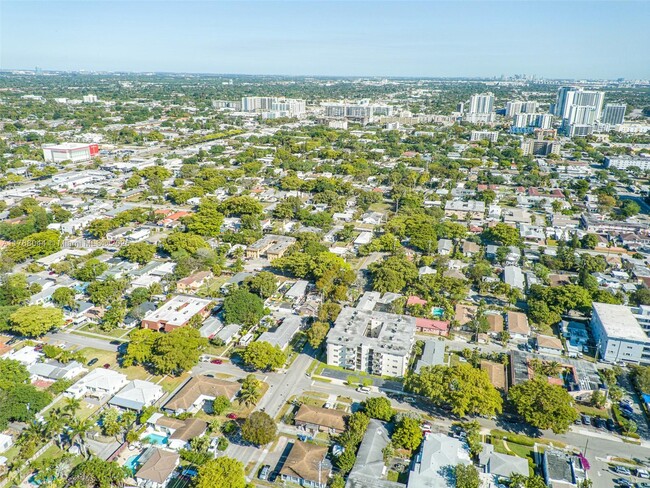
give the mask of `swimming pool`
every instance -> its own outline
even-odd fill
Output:
[[[136,474],[135,473],[139,464],[139,459],[141,455],[142,454],[139,454],[129,457],[124,465],[132,474]]]
[[[168,440],[168,436],[159,435],[159,434],[152,433],[145,437],[145,440],[154,445],[167,445],[169,441]]]
[[[444,314],[444,308],[438,307],[433,307],[432,310],[432,315],[437,318],[441,318]]]

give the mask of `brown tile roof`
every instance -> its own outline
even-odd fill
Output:
[[[206,430],[208,426],[207,422],[202,420],[193,418],[190,418],[183,421],[183,425],[174,432],[170,437],[172,439],[178,439],[188,441],[193,438],[202,435]]]
[[[294,420],[298,422],[303,422],[317,425],[333,429],[344,431],[346,427],[346,421],[347,415],[343,412],[332,409],[321,408],[305,404],[303,404],[295,415]]]
[[[200,375],[190,378],[180,390],[165,404],[164,408],[172,410],[187,409],[193,405],[201,395],[211,397],[224,396],[230,400],[236,395],[240,388],[239,384],[229,381],[209,377]]]
[[[324,460],[328,450],[328,447],[296,441],[293,445],[291,450],[280,472],[280,474],[310,481],[317,482],[319,477],[319,462]],[[323,466],[321,470],[321,480],[328,480],[330,469]]]
[[[525,335],[530,334],[530,329],[527,317],[524,313],[518,312],[508,311],[507,316],[508,330],[512,333],[520,334]]]
[[[558,338],[554,336],[539,335],[537,338],[538,347],[540,347],[552,349],[563,350],[563,346],[562,341]]]
[[[494,313],[489,313],[485,316],[488,323],[490,332],[496,333],[500,332],[504,330],[504,320],[502,315]]]
[[[138,470],[134,477],[146,480],[150,480],[159,484],[163,484],[175,469],[179,462],[179,453],[168,451],[151,447],[152,451],[145,451],[144,457],[148,458]]]
[[[506,384],[505,368],[503,364],[486,360],[482,360],[480,364],[481,369],[487,373],[491,383],[497,388],[505,390],[507,385]]]
[[[457,304],[455,307],[455,319],[461,326],[471,322],[474,318],[477,311],[477,307],[476,306]]]
[[[180,428],[185,424],[182,420],[170,417],[162,416],[156,420],[155,424],[162,427],[170,428],[175,430]]]

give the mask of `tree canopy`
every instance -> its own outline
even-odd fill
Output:
[[[578,418],[578,413],[574,407],[574,400],[562,386],[550,384],[544,377],[537,376],[532,379],[515,386],[509,390],[509,397],[524,420],[531,425],[540,429],[551,429],[556,433],[566,432],[571,424]]]
[[[286,355],[278,346],[274,346],[267,342],[263,341],[259,341],[250,343],[241,354],[243,360],[245,364],[256,369],[266,371],[273,371],[283,366],[287,359]]]

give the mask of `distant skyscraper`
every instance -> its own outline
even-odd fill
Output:
[[[601,118],[601,123],[606,124],[615,125],[619,125],[623,123],[626,110],[626,104],[606,104],[603,111]]]

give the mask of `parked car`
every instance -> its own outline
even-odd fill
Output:
[[[238,418],[237,414],[233,413],[229,413],[227,416],[227,418],[234,420],[236,420]]]
[[[593,425],[598,428],[603,428],[605,425],[605,421],[600,417],[595,416],[593,420]]]
[[[631,473],[629,469],[623,466],[615,465],[612,469],[615,473],[629,476]]]
[[[270,465],[264,465],[261,469],[259,473],[258,478],[261,480],[267,480],[269,473],[270,469]]]
[[[108,369],[109,369],[111,365],[109,363],[105,363],[103,366],[103,368]]]
[[[619,478],[614,480],[615,484],[624,488],[633,488],[634,485],[628,480],[624,478]]]
[[[650,479],[650,473],[645,469],[641,468],[637,468],[636,471],[636,476],[640,478],[646,479]]]
[[[110,344],[113,345],[121,345],[122,343],[121,341],[117,340],[114,340],[110,341]]]
[[[637,488],[650,488],[650,482],[640,482],[636,484]]]
[[[606,422],[606,428],[610,431],[611,431],[615,430],[616,426],[616,425],[612,418],[608,418]]]
[[[219,365],[223,363],[224,362],[220,359],[213,359],[209,362],[212,364],[214,364]]]
[[[90,360],[87,364],[89,366],[91,366],[97,363],[99,359],[98,358],[94,358]]]
[[[371,391],[372,390],[368,387],[363,386],[359,386],[356,390],[356,391],[364,393],[370,393]]]
[[[581,416],[583,424],[587,425],[591,425],[591,417],[587,415],[582,414]]]

